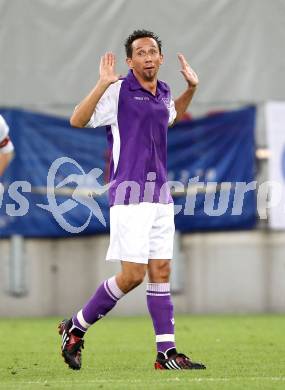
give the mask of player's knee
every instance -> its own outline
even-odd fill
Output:
[[[133,288],[138,286],[143,282],[145,275],[145,273],[136,273],[138,274],[133,274],[130,279],[130,284],[131,284]]]
[[[124,291],[129,291],[141,284],[143,282],[146,272],[146,266],[147,265],[131,263],[133,264],[128,263],[124,263],[122,267],[121,276],[120,275],[121,281],[121,285],[122,283],[124,287]]]
[[[151,270],[150,275],[149,275],[152,282],[167,283],[169,280],[171,271],[170,262],[171,261],[166,261],[162,263],[157,263]]]
[[[137,270],[133,272],[132,272],[127,275],[128,285],[129,283],[130,288],[134,288],[138,286],[143,282],[145,275],[145,270]]]
[[[170,262],[168,259],[163,265],[161,269],[161,272],[163,276],[168,276],[169,278],[171,270]]]
[[[163,282],[165,283],[169,281],[170,273],[170,265],[168,264],[164,266],[159,269],[158,276],[162,281]]]

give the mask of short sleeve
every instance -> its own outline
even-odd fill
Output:
[[[6,137],[0,144],[0,154],[6,154],[14,151],[14,148],[13,144],[9,138],[10,137]],[[2,145],[4,146],[1,146]]]
[[[14,149],[13,145],[8,135],[9,133],[9,128],[6,122],[2,116],[0,114],[0,153],[3,154],[12,152]]]
[[[169,118],[168,125],[171,126],[175,120],[177,115],[177,112],[176,112],[174,100],[173,101],[172,97],[168,108],[169,112]]]
[[[9,132],[9,128],[5,120],[1,114],[0,117],[0,143],[7,137]]]
[[[117,122],[118,106],[118,102],[119,96],[122,80],[120,80],[115,83],[110,85],[101,98],[98,103],[92,116],[86,126],[87,127],[94,127],[92,128],[103,126],[112,125]]]

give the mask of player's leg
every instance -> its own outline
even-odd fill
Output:
[[[156,204],[157,211],[150,235],[150,247],[148,269],[148,274],[149,282],[147,285],[147,304],[153,323],[156,336],[157,351],[165,354],[168,350],[175,349],[174,324],[174,315],[173,306],[170,293],[170,285],[169,281],[171,268],[170,265],[173,254],[173,242],[175,230],[174,221],[174,209],[173,204]]]
[[[121,291],[125,293],[125,294],[141,284],[143,281],[146,274],[147,269],[147,265],[145,264],[133,263],[135,262],[122,261],[121,272],[117,274],[116,278],[117,284]]]
[[[121,261],[121,272],[114,276],[104,281],[98,288],[95,293],[78,313],[72,318],[73,323],[72,332],[74,328],[74,333],[81,337],[83,337],[88,328],[107,314],[124,295],[142,283],[144,279],[147,265],[125,261]]]
[[[73,318],[73,325],[78,336],[82,337],[90,325],[93,324],[108,313],[125,294],[141,283],[144,278],[147,268],[149,247],[148,238],[152,223],[153,205],[133,204],[129,205],[117,205],[110,208],[110,245],[107,254],[107,260],[114,260],[121,261],[121,272],[117,275],[110,278],[102,283],[95,293],[83,308]]]
[[[205,368],[204,364],[192,362],[187,356],[176,351],[174,325],[174,309],[171,297],[169,278],[170,280],[170,260],[150,259],[148,266],[149,283],[147,285],[147,305],[152,318],[156,337],[157,355],[155,366],[156,369],[203,369]]]
[[[107,314],[124,295],[142,283],[144,279],[147,265],[125,261],[121,261],[121,272],[118,274],[104,281],[98,288],[95,293],[78,313],[72,317],[72,322],[73,324],[70,330],[72,332],[79,337],[83,337],[88,328]]]
[[[157,208],[157,216],[154,222],[150,237],[150,258],[148,266],[148,272],[149,282],[147,285],[147,304],[152,319],[156,337],[157,357],[155,364],[155,368],[160,369],[195,369],[206,368],[203,364],[193,362],[183,354],[177,354],[175,343],[174,320],[174,309],[171,297],[170,286],[169,282],[171,269],[170,263],[173,253],[174,223],[174,218],[173,205],[167,205],[159,204]]]
[[[83,338],[88,328],[106,315],[111,310],[112,310],[120,298],[140,284],[141,284],[145,276],[147,265],[143,264],[137,264],[132,262],[122,261],[121,272],[117,275],[104,281],[98,288],[93,296],[89,300],[82,309],[69,320],[63,320],[59,326],[59,331],[62,336],[62,354],[66,362],[70,368],[77,369],[81,369],[81,348],[83,348]]]
[[[118,275],[114,276],[103,282],[82,309],[69,320],[64,320],[60,325],[60,333],[62,336],[62,352],[65,360],[71,368],[78,369],[81,367],[81,357],[82,339],[88,328],[108,313],[125,294],[140,284],[143,280],[146,272],[148,260],[149,245],[148,241],[149,233],[152,223],[153,205],[148,205],[138,204],[126,206],[128,205],[112,206],[110,213],[110,223],[111,231],[110,244],[107,255],[107,260],[117,260],[121,261],[121,271]]]
[[[169,350],[175,348],[174,321],[174,313],[173,304],[171,299],[169,277],[170,279],[170,260],[154,259],[149,259],[148,272],[149,283],[147,283],[147,289],[146,293],[147,297],[147,304],[149,312],[152,318],[154,328],[156,337],[157,352],[165,353]]]

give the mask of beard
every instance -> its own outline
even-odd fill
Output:
[[[144,80],[150,82],[155,80],[157,75],[157,71],[154,67],[153,69],[149,69],[149,70],[147,69],[143,71],[143,76]]]

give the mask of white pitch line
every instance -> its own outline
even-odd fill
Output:
[[[44,384],[55,385],[57,384],[70,385],[74,384],[75,385],[94,384],[99,383],[121,383],[119,382],[128,383],[145,383],[145,379],[133,379],[129,380],[123,379],[96,379],[92,380],[80,380],[82,381],[74,380],[67,381],[63,380],[53,381],[48,380],[40,381],[22,381],[11,383],[5,383],[5,386],[9,386],[12,387],[21,385]],[[187,382],[227,382],[241,380],[247,380],[254,381],[258,380],[277,381],[285,381],[285,377],[264,377],[239,377],[217,378],[212,378],[208,377],[204,378],[187,378],[183,377],[181,378],[177,377],[173,378],[166,378],[164,379],[160,377],[156,380],[148,380],[149,384],[155,384],[165,382],[180,382],[178,381]]]

